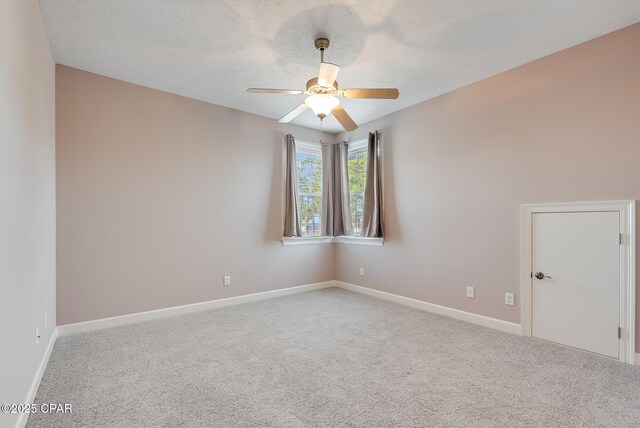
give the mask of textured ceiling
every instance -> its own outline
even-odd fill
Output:
[[[332,42],[325,59],[343,66],[338,79],[341,87],[399,87],[399,100],[346,100],[342,103],[355,121],[361,124],[481,79],[640,21],[640,0],[351,0],[343,2],[286,0],[39,0],[56,62],[65,65],[180,95],[277,119],[302,102],[304,96],[247,94],[247,87],[304,88],[305,82],[318,73],[319,55],[312,43],[317,36],[328,36]],[[319,129],[320,121],[308,109],[292,123]],[[333,117],[325,120],[323,129],[329,132],[342,131]]]

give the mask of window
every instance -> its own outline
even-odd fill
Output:
[[[320,144],[308,142],[296,141],[296,154],[298,178],[300,225],[302,236],[321,236],[322,194],[323,177],[322,158],[322,150]]]
[[[295,163],[298,185],[298,217],[300,233],[292,229],[294,213],[285,212],[285,233],[282,239],[282,245],[303,245],[335,242],[362,245],[383,246],[383,238],[363,237],[363,218],[365,189],[367,176],[368,146],[368,138],[347,142],[347,167],[345,172],[343,165],[339,170],[325,170],[326,163],[333,167],[334,159],[325,159],[323,164],[323,155],[327,155],[324,144],[315,142],[296,140]],[[325,232],[322,227],[326,220],[324,215],[343,217],[341,199],[336,202],[339,209],[335,212],[324,212],[324,182],[332,182],[335,174],[340,174],[339,186],[335,190],[337,194],[332,197],[341,198],[342,187],[346,181],[349,187],[349,209],[351,216],[351,236],[343,236],[344,231],[339,224],[337,228]],[[340,161],[344,162],[344,146],[340,145]],[[331,147],[330,155],[336,155],[337,147]],[[288,189],[286,195],[293,193]],[[347,177],[341,177],[346,172]],[[282,207],[288,209],[292,207]]]
[[[368,141],[365,139],[349,143],[348,149],[348,169],[350,197],[350,206],[352,222],[352,236],[362,236],[363,205],[366,179],[367,155]]]

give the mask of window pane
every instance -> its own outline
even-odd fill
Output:
[[[304,195],[300,197],[300,223],[303,236],[321,236],[321,196]]]
[[[319,146],[317,153],[304,150],[299,150],[296,156],[297,158],[299,194],[300,225],[303,236],[321,236],[321,230],[322,183],[323,179],[322,166],[322,158]]]
[[[349,153],[348,160],[348,167],[350,190],[350,205],[352,220],[352,232],[353,236],[362,236],[362,218],[366,176],[367,154],[366,149],[352,152]]]

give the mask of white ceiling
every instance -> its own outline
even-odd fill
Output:
[[[345,0],[341,1],[279,0],[40,0],[54,56],[57,63],[200,100],[278,119],[303,101],[303,96],[246,94],[247,87],[304,88],[305,82],[318,73],[319,55],[312,43],[317,36],[328,36],[332,42],[325,59],[343,66],[338,79],[341,87],[399,87],[399,100],[345,100],[343,105],[356,122],[361,124],[495,74],[640,21],[640,0]],[[308,109],[293,122],[315,128],[320,128],[320,121]],[[332,117],[325,120],[324,131],[335,132],[343,130]]]

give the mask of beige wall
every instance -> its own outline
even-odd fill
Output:
[[[471,85],[364,125],[350,135],[342,134],[341,139],[355,139],[376,128],[384,135],[385,203],[387,242],[383,248],[340,245],[336,247],[337,279],[360,285],[513,322],[520,322],[520,308],[503,305],[505,291],[519,294],[519,204],[531,203],[624,199],[640,199],[640,23],[630,27]],[[465,298],[465,286],[476,286],[476,299]],[[357,275],[360,266],[366,269],[366,278]]]
[[[320,132],[298,127],[282,125],[273,120],[177,96],[57,65],[58,324],[65,324],[240,295],[334,279],[331,245],[283,247],[279,241],[282,233],[282,138],[289,131],[299,138],[319,140]],[[232,286],[222,287],[223,275],[232,275]]]
[[[3,0],[0,4],[0,333],[2,338],[0,348],[0,403],[26,403],[29,390],[54,330],[56,313],[55,300],[55,96],[54,65],[37,0]],[[0,414],[0,426],[13,426],[18,419],[16,414]],[[35,327],[40,329],[41,339],[39,345],[35,346]],[[44,328],[44,313],[48,315],[48,328]]]

